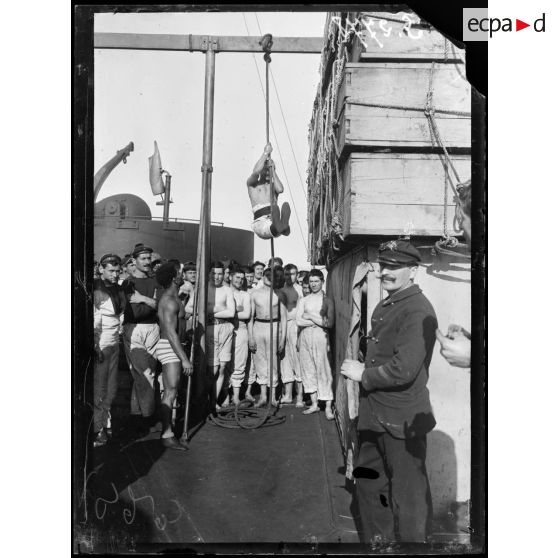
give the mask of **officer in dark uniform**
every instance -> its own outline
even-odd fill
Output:
[[[358,422],[360,448],[353,473],[355,478],[357,499],[365,542],[378,541],[423,542],[426,538],[432,513],[431,493],[425,465],[426,455],[426,435],[435,425],[427,389],[428,371],[436,338],[437,319],[433,307],[414,282],[421,254],[406,239],[383,243],[379,249],[379,258],[382,286],[389,296],[379,303],[372,314],[370,335],[364,364],[354,360],[345,360],[341,369],[342,375],[362,383]]]

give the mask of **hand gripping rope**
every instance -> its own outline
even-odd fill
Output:
[[[274,286],[274,241],[273,236],[270,240],[271,244],[271,256],[272,260],[271,271],[271,283],[269,305],[270,331],[269,387],[270,393],[267,408],[253,408],[249,402],[243,402],[232,410],[223,410],[215,416],[209,415],[208,422],[217,426],[228,428],[254,429],[264,426],[271,426],[283,423],[287,416],[275,416],[276,408],[271,404],[274,399],[273,386],[273,369],[274,359],[279,360],[278,354],[273,354],[273,323],[272,319]],[[271,34],[265,34],[259,42],[264,52],[264,58],[266,65],[266,146],[269,142],[269,124],[270,120],[269,105],[269,65],[271,61],[271,49],[273,42]],[[267,164],[269,169],[270,199],[270,207],[276,203],[274,193],[273,174],[270,169],[269,154]],[[280,328],[278,321],[276,345],[278,349],[278,339]]]

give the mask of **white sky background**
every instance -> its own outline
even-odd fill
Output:
[[[133,140],[135,148],[127,162],[116,167],[102,187],[98,200],[115,194],[134,193],[148,202],[153,216],[162,216],[163,208],[154,204],[161,199],[152,195],[148,174],[148,157],[153,154],[153,141],[157,140],[164,169],[172,174],[170,217],[199,219],[201,188],[205,55],[201,53],[95,49],[95,172],[120,149]],[[216,53],[212,201],[212,219],[228,226],[250,230],[252,214],[245,182],[265,146],[265,101],[256,69],[256,62],[265,88],[265,64],[262,53]],[[293,211],[291,218],[291,235],[275,240],[275,252],[285,260],[307,268],[306,172],[308,156],[308,129],[319,76],[320,54],[272,54],[271,69],[296,157],[295,161],[271,76],[270,81],[270,110],[277,141],[270,125],[270,139],[274,147],[273,157],[285,190],[278,202],[288,201]],[[257,13],[227,13],[95,14],[95,32],[102,32],[261,36],[268,32],[275,36],[323,36],[326,13]],[[266,261],[270,256],[270,243],[255,237],[254,258]]]

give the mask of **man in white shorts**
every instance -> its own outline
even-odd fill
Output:
[[[254,233],[262,239],[270,239],[283,235],[287,237],[290,233],[289,221],[291,208],[287,202],[283,203],[281,211],[277,205],[277,198],[284,190],[283,186],[275,171],[275,166],[270,156],[273,147],[268,143],[265,147],[264,152],[256,164],[251,175],[247,180],[248,191],[254,215],[252,226]],[[271,189],[271,180],[273,184],[273,193]],[[270,199],[273,194],[273,203]]]
[[[184,280],[178,264],[172,261],[163,264],[156,270],[156,279],[159,285],[164,289],[158,303],[158,314],[160,330],[160,339],[156,347],[155,356],[161,362],[164,381],[164,390],[160,410],[162,426],[161,442],[164,447],[171,449],[184,451],[188,447],[184,437],[181,441],[177,440],[172,430],[172,409],[176,397],[182,371],[189,377],[193,371],[191,363],[180,342],[178,331],[180,320],[184,320],[185,312],[178,295],[179,289]]]
[[[235,302],[231,288],[223,284],[224,272],[224,265],[221,261],[211,262],[210,273],[210,279],[208,287],[206,345],[207,365],[210,369],[215,380],[215,389],[212,394],[212,405],[217,411],[221,408],[218,402],[225,378],[226,367],[231,360],[233,333],[233,327],[232,320],[235,314]],[[193,314],[193,296],[185,309],[187,314]]]

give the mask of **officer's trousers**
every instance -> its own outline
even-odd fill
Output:
[[[408,439],[398,439],[386,432],[359,431],[360,447],[354,472],[356,487],[356,497],[362,526],[363,542],[377,541],[388,542],[424,542],[429,533],[432,516],[432,504],[430,488],[425,465],[426,453],[426,435]]]

